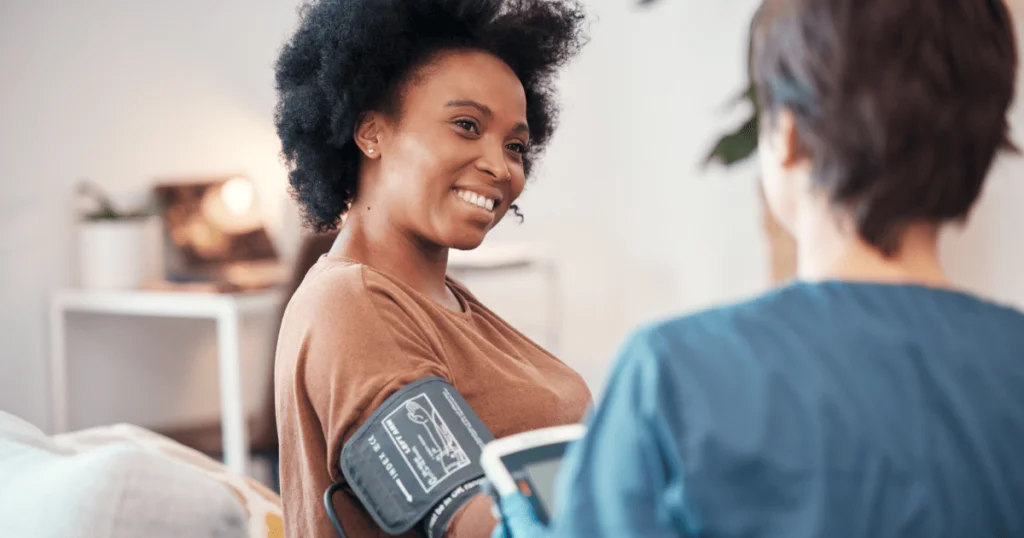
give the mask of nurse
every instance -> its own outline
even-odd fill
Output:
[[[955,288],[939,262],[938,237],[944,226],[964,220],[975,205],[996,154],[1012,148],[1006,114],[1015,93],[1017,59],[1010,15],[1001,0],[969,0],[921,3],[915,0],[765,0],[754,29],[753,66],[761,112],[760,162],[770,208],[799,243],[799,278],[794,283],[748,302],[650,325],[637,331],[621,350],[604,399],[589,422],[589,434],[569,451],[560,480],[559,511],[548,529],[535,522],[521,496],[502,500],[505,522],[494,535],[562,537],[1000,537],[1024,534],[1024,313]]]

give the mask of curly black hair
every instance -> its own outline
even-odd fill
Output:
[[[360,154],[352,136],[361,115],[374,109],[392,114],[400,110],[400,89],[414,71],[443,50],[479,50],[492,54],[509,65],[524,86],[531,141],[524,163],[526,174],[554,132],[558,108],[554,98],[553,80],[557,69],[574,57],[585,42],[583,34],[584,12],[576,0],[317,0],[301,7],[299,27],[283,48],[276,64],[277,105],[275,119],[293,196],[301,206],[305,222],[317,232],[334,230],[356,195]]]

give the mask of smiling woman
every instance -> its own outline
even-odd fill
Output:
[[[276,358],[276,401],[281,453],[281,479],[287,536],[329,536],[335,533],[327,513],[336,511],[339,525],[350,538],[402,532],[432,536],[489,536],[494,525],[487,497],[477,493],[480,474],[473,444],[461,443],[459,425],[479,419],[483,431],[469,438],[501,437],[535,428],[579,422],[591,400],[582,378],[483,306],[464,287],[446,276],[449,249],[474,249],[514,206],[534,163],[555,130],[554,75],[581,47],[584,15],[577,3],[563,0],[327,0],[305,5],[298,30],[284,48],[277,65],[277,125],[293,191],[310,227],[319,232],[341,228],[332,250],[314,265],[291,299],[282,322]],[[410,392],[435,381],[438,377],[468,405],[446,423],[441,399]],[[389,455],[382,481],[371,480],[383,468],[374,456],[361,468],[360,450]],[[373,503],[379,492],[387,499],[403,499],[419,508],[397,515],[389,511],[403,503]],[[431,411],[427,422],[401,418],[412,405]],[[336,483],[346,488],[323,504],[322,497]]]

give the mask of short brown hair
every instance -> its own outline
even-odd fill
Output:
[[[1013,150],[1006,115],[1015,93],[1017,56],[1011,18],[1002,0],[958,0],[927,2],[916,0],[765,0],[754,24],[751,62],[764,124],[770,123],[780,108],[793,110],[801,145],[813,165],[814,182],[836,206],[852,211],[859,235],[886,254],[894,254],[905,226],[917,222],[945,223],[964,219],[976,201],[998,150]]]

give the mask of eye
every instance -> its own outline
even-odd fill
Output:
[[[468,119],[456,119],[453,123],[458,126],[462,129],[471,133],[478,134],[479,130],[477,123],[475,121]]]
[[[527,145],[520,143],[517,142],[506,145],[506,148],[518,154],[522,155],[527,152]]]

